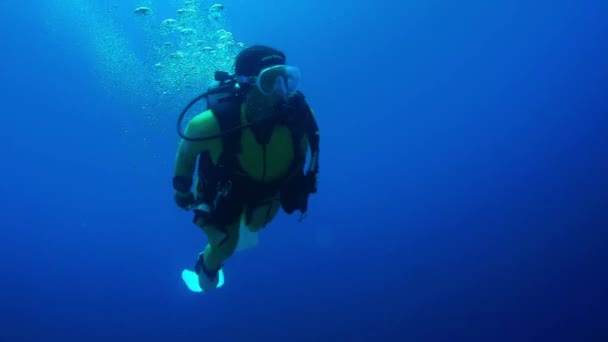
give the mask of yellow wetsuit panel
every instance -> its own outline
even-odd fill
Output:
[[[273,131],[267,146],[260,145],[257,141],[252,131],[249,129],[244,130],[242,137],[242,153],[239,154],[238,158],[242,168],[252,179],[264,182],[270,182],[278,179],[286,175],[293,159],[293,142],[290,130],[286,127],[282,126],[276,126]]]

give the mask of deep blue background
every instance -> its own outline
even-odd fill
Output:
[[[240,41],[273,45],[287,52],[289,61],[301,68],[305,76],[304,91],[316,111],[322,133],[321,181],[319,194],[311,198],[310,215],[302,224],[283,214],[261,236],[261,247],[235,255],[226,265],[227,284],[221,291],[200,296],[188,292],[180,281],[180,269],[190,266],[205,243],[202,235],[190,222],[190,216],[174,208],[170,183],[177,136],[150,136],[143,113],[129,111],[100,88],[90,57],[78,47],[45,30],[45,14],[33,5],[0,3],[3,48],[0,63],[2,109],[0,124],[2,148],[0,230],[0,341],[60,339],[66,341],[122,339],[303,341],[324,340],[415,341],[537,341],[543,338],[583,341],[608,339],[606,264],[608,204],[608,95],[608,4],[604,1],[499,1],[429,2],[317,1],[233,1],[224,2],[230,15],[231,30]],[[120,116],[130,116],[130,135],[121,134]],[[161,120],[172,131],[178,109]],[[144,150],[139,146],[145,138],[151,141]]]

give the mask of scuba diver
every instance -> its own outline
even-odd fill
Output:
[[[223,72],[215,72],[216,84],[206,92],[189,103],[180,115],[177,131],[181,138],[176,155],[173,180],[174,200],[181,209],[194,211],[193,223],[202,229],[207,238],[207,246],[198,256],[193,272],[187,269],[182,272],[182,278],[191,291],[204,292],[223,286],[223,264],[236,250],[245,233],[255,233],[272,222],[280,208],[289,215],[299,210],[303,218],[307,211],[309,195],[317,192],[317,180],[319,153],[319,131],[314,115],[299,89],[300,75],[298,68],[287,64],[284,53],[268,46],[256,45],[242,50],[236,57],[234,75]],[[188,110],[196,101],[207,99],[207,109],[189,120],[184,132],[181,131],[181,121]],[[307,168],[306,163],[309,149],[310,156]],[[195,185],[193,181],[195,171],[197,175]]]

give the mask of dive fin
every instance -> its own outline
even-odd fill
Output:
[[[184,282],[190,291],[197,293],[203,292],[199,284],[199,275],[195,272],[188,269],[184,269],[181,275]],[[218,283],[216,288],[221,288],[224,284],[224,274],[222,268],[218,272],[218,278],[219,276]]]

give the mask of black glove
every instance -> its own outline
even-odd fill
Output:
[[[176,191],[174,195],[174,200],[177,205],[181,208],[185,210],[187,210],[191,209],[191,206],[194,205],[195,201],[194,194],[190,192],[185,193]]]

